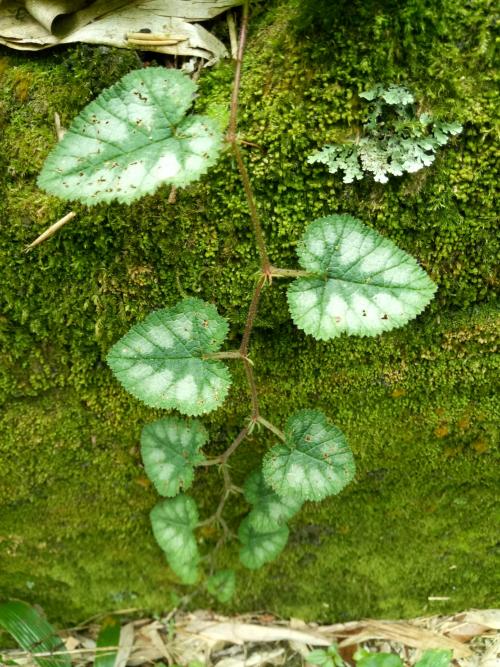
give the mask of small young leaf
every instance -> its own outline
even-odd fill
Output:
[[[400,249],[392,242],[349,215],[343,214],[317,219],[306,229],[297,250],[301,266],[316,275],[297,279],[288,288],[288,298],[291,315],[296,325],[319,340],[327,340],[345,333],[352,335],[373,336],[403,325],[418,315],[430,301],[437,288],[413,257]]]
[[[206,359],[204,355],[218,351],[227,334],[228,328],[226,320],[220,316],[214,306],[196,298],[186,298],[174,307],[153,312],[141,323],[134,326],[110,350],[107,359],[109,365],[121,383],[131,394],[151,407],[174,408],[187,415],[198,415],[214,410],[222,404],[227,394],[231,379],[227,367],[218,360]]]
[[[52,626],[30,605],[24,602],[16,600],[10,600],[0,604],[0,627],[10,634],[24,651],[34,654],[35,660],[41,667],[71,667],[71,661],[64,644]],[[36,657],[36,653],[49,654],[56,651],[59,655],[47,657]]]
[[[335,667],[333,660],[328,654],[325,649],[317,649],[307,654],[306,659],[307,663],[318,665],[322,667]]]
[[[142,430],[141,439],[141,453],[146,473],[160,495],[172,497],[176,495],[180,489],[186,490],[191,486],[193,479],[193,466],[204,461],[204,457],[198,450],[208,441],[208,433],[199,420],[185,420],[173,417],[168,417],[146,425]]]
[[[198,514],[195,501],[191,498],[181,494],[172,499],[162,501],[153,508],[150,514],[153,532],[156,540],[159,545],[165,552],[169,565],[184,583],[189,584],[195,583],[197,579],[197,565],[200,558],[193,530],[196,526],[198,521]]]
[[[269,487],[265,482],[261,471],[255,469],[247,479],[244,486],[244,494],[246,499],[253,507],[248,516],[249,523],[255,531],[260,532],[273,531],[283,525],[297,513],[302,508],[302,502],[299,498],[291,497],[282,498]]]
[[[229,601],[233,596],[235,592],[236,581],[235,572],[232,570],[221,570],[207,579],[206,584],[208,592],[216,598],[219,602],[224,603]]]
[[[276,445],[266,454],[263,464],[263,472],[265,480],[279,495],[285,497],[290,496],[301,501],[311,500],[319,501],[330,495],[337,494],[353,479],[355,472],[354,458],[342,432],[336,427],[330,424],[322,412],[313,410],[301,410],[290,417],[285,428],[286,443]]]
[[[196,84],[179,70],[154,67],[130,72],[82,110],[62,139],[49,154],[38,180],[38,185],[50,193],[67,200],[77,200],[88,205],[115,200],[127,203],[154,192],[163,182],[182,187],[199,178],[215,161],[222,145],[222,133],[213,120],[205,116],[185,114],[193,102]]]
[[[403,667],[403,663],[401,659],[397,654],[380,652],[378,653],[372,653],[360,659],[357,663],[357,667]]]
[[[257,569],[266,563],[270,562],[275,559],[284,548],[288,540],[289,531],[286,525],[279,527],[272,531],[264,532],[259,532],[254,529],[249,522],[248,516],[242,522],[239,528],[238,535],[242,545],[240,552],[240,560],[243,565],[249,569]]]
[[[448,667],[452,659],[454,653],[450,650],[438,649],[429,649],[424,652],[419,660],[415,663],[414,667]]]

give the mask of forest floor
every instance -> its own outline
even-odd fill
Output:
[[[500,609],[466,611],[450,616],[431,616],[402,621],[377,620],[369,619],[329,625],[306,623],[298,619],[282,620],[271,614],[261,613],[227,617],[208,611],[188,613],[174,610],[164,617],[131,619],[139,610],[125,609],[110,617],[99,617],[60,633],[73,662],[78,667],[90,665],[105,667],[104,656],[109,657],[116,667],[147,665],[185,667],[263,667],[267,665],[308,666],[307,656],[312,650],[336,644],[347,667],[354,664],[353,654],[360,648],[399,655],[405,665],[412,667],[426,649],[449,649],[453,655],[452,665],[460,667],[500,667]],[[119,618],[119,646],[96,648],[96,640],[107,623],[115,624]],[[32,654],[12,650],[3,653],[4,659],[25,667],[35,665]]]

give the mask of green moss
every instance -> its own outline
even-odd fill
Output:
[[[264,415],[281,425],[294,409],[320,407],[345,431],[357,456],[358,478],[336,499],[306,506],[294,522],[290,544],[277,562],[256,573],[240,572],[241,584],[232,610],[267,608],[280,614],[320,619],[345,619],[362,616],[403,616],[494,604],[493,593],[498,587],[498,539],[492,532],[498,456],[498,400],[491,388],[499,364],[494,356],[497,321],[494,303],[499,242],[495,230],[494,118],[498,100],[493,83],[489,0],[467,5],[450,0],[303,2],[281,0],[261,11],[253,25],[243,81],[240,131],[247,144],[245,150],[274,264],[296,267],[294,246],[306,223],[319,215],[345,211],[360,217],[419,259],[439,285],[438,297],[424,314],[404,329],[373,339],[346,339],[319,344],[291,327],[282,282],[265,291],[252,347]],[[68,622],[123,605],[165,610],[172,593],[180,591],[149,531],[148,512],[157,499],[140,466],[138,439],[142,424],[158,415],[123,393],[103,361],[111,344],[149,310],[174,303],[185,293],[213,301],[232,323],[230,347],[238,340],[258,263],[244,197],[231,157],[226,154],[203,182],[177,194],[177,204],[167,205],[167,189],[132,206],[73,207],[78,217],[28,256],[22,248],[70,208],[35,188],[36,175],[54,139],[53,114],[58,111],[64,126],[99,91],[138,64],[132,53],[81,46],[34,56],[0,52],[0,261],[2,268],[0,396],[4,406],[0,420],[0,582],[4,593],[42,603],[51,617]],[[466,128],[427,170],[380,186],[367,180],[350,186],[305,161],[308,154],[360,120],[357,93],[377,81],[405,83],[438,117],[461,121]],[[205,419],[212,437],[211,452],[221,452],[238,431],[248,412],[247,388],[240,367],[234,367],[234,384],[225,407]],[[224,64],[203,73],[197,107],[223,119],[233,68]],[[272,441],[266,433],[256,433],[235,456],[233,473],[240,482]],[[193,491],[205,516],[212,510],[220,484],[216,470],[201,471]],[[247,509],[239,498],[228,512],[235,527]],[[237,548],[234,544],[221,553],[220,565],[237,564]],[[208,549],[216,537],[206,530],[201,537]],[[436,594],[450,599],[438,604],[427,601]],[[192,604],[209,604],[201,592]]]

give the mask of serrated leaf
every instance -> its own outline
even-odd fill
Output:
[[[272,531],[283,525],[295,515],[302,508],[302,502],[300,499],[293,497],[282,498],[267,485],[260,470],[256,470],[251,473],[244,485],[244,494],[246,499],[253,507],[248,516],[248,520],[252,528],[258,532]]]
[[[403,663],[401,659],[397,654],[391,653],[380,652],[378,653],[373,653],[362,658],[357,663],[357,667],[403,667]]]
[[[165,496],[175,496],[181,488],[185,490],[191,486],[194,476],[193,467],[206,459],[198,450],[208,441],[208,433],[199,420],[185,420],[173,417],[168,417],[146,425],[142,430],[141,439],[141,453],[146,473],[160,495]]]
[[[172,569],[184,583],[189,584],[195,583],[197,576],[197,566],[200,558],[194,534],[194,530],[198,522],[198,514],[195,501],[190,497],[180,494],[174,498],[162,501],[153,508],[150,514],[151,524],[156,541],[165,553],[169,564]]]
[[[453,653],[451,650],[443,649],[431,649],[424,651],[420,659],[415,663],[414,667],[448,667],[453,657]]]
[[[328,340],[344,333],[351,335],[372,336],[402,326],[415,317],[428,305],[437,287],[413,258],[390,241],[363,224],[360,220],[344,214],[317,219],[306,230],[297,249],[301,266],[312,273],[311,277],[296,279],[288,288],[288,300],[292,319],[298,327],[319,340]]]
[[[263,474],[266,481],[279,495],[285,497],[290,496],[302,502],[308,500],[320,501],[330,495],[338,494],[353,478],[355,473],[355,464],[352,452],[342,432],[330,423],[322,412],[314,410],[301,410],[290,417],[285,428],[285,443],[274,446],[266,455],[263,462]]]
[[[24,651],[32,653],[40,667],[71,667],[71,661],[64,644],[52,626],[30,605],[17,599],[0,603],[0,627],[10,634]],[[36,657],[37,652],[44,654],[56,652],[61,654],[48,657]]]
[[[243,565],[249,569],[257,569],[265,564],[274,560],[285,547],[288,540],[289,531],[286,525],[279,527],[272,531],[262,532],[256,531],[250,523],[248,517],[241,522],[239,529],[238,536],[242,544],[240,551],[240,560]]]
[[[235,593],[236,581],[235,571],[227,569],[216,572],[206,580],[206,586],[209,593],[215,597],[219,602],[224,603],[229,601]]]
[[[206,359],[204,355],[218,351],[227,334],[228,328],[226,320],[220,316],[214,306],[194,297],[179,302],[176,306],[153,312],[141,323],[134,326],[110,350],[107,359],[109,365],[124,388],[137,398],[152,407],[169,409],[174,408],[187,415],[198,415],[214,410],[222,404],[227,394],[231,380],[227,367],[218,360]]]
[[[115,200],[124,203],[129,203],[147,194],[153,194],[162,183],[183,187],[200,177],[216,160],[222,144],[222,134],[215,121],[202,115],[185,115],[193,101],[196,85],[189,77],[177,70],[159,67],[131,71],[115,84],[101,93],[98,98],[85,107],[47,158],[37,184],[50,193],[67,200],[77,200],[88,205]]]

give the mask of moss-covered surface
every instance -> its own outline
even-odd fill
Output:
[[[341,210],[355,214],[417,257],[439,285],[438,296],[424,314],[406,328],[374,339],[347,338],[319,344],[292,327],[287,315],[284,284],[275,284],[265,294],[252,348],[264,414],[280,425],[293,409],[318,406],[346,432],[358,460],[357,480],[336,499],[306,506],[293,522],[290,543],[278,561],[253,574],[238,568],[236,544],[221,553],[220,564],[237,566],[241,584],[229,610],[267,609],[280,614],[323,620],[367,616],[402,616],[496,604],[499,580],[497,432],[498,400],[494,393],[496,316],[494,267],[498,264],[498,237],[495,230],[495,117],[498,104],[492,66],[492,1],[368,0],[267,3],[253,24],[242,92],[241,133],[247,141],[259,144],[245,149],[274,263],[294,267],[294,244],[308,220]],[[213,301],[232,324],[233,344],[238,338],[258,264],[244,198],[231,157],[225,156],[202,183],[178,194],[176,205],[166,204],[167,189],[132,206],[73,207],[79,217],[30,255],[22,247],[70,208],[36,189],[35,178],[54,139],[53,114],[57,111],[65,125],[90,98],[138,63],[133,54],[101,48],[75,47],[33,56],[0,52],[0,262],[1,266],[0,363],[0,588],[3,594],[40,602],[52,618],[69,622],[120,606],[166,609],[183,588],[177,585],[150,533],[147,513],[157,499],[140,466],[137,443],[141,425],[158,415],[122,392],[103,361],[107,349],[130,325],[156,307],[175,303],[184,292]],[[382,186],[368,180],[347,187],[305,157],[360,116],[357,93],[377,81],[405,83],[439,117],[462,121],[465,132],[440,153],[433,167]],[[247,387],[239,367],[234,368],[234,383],[225,406],[205,420],[212,436],[211,452],[223,451],[248,413]],[[230,92],[232,66],[224,64],[202,75],[198,106],[218,115]],[[258,432],[236,454],[233,472],[240,482],[273,440]],[[205,515],[213,508],[220,483],[216,470],[202,471],[193,491]],[[238,498],[228,512],[234,527],[247,509]],[[215,536],[207,531],[200,536],[208,548]],[[428,602],[429,596],[446,596],[447,602]],[[201,592],[192,604],[209,604]]]

